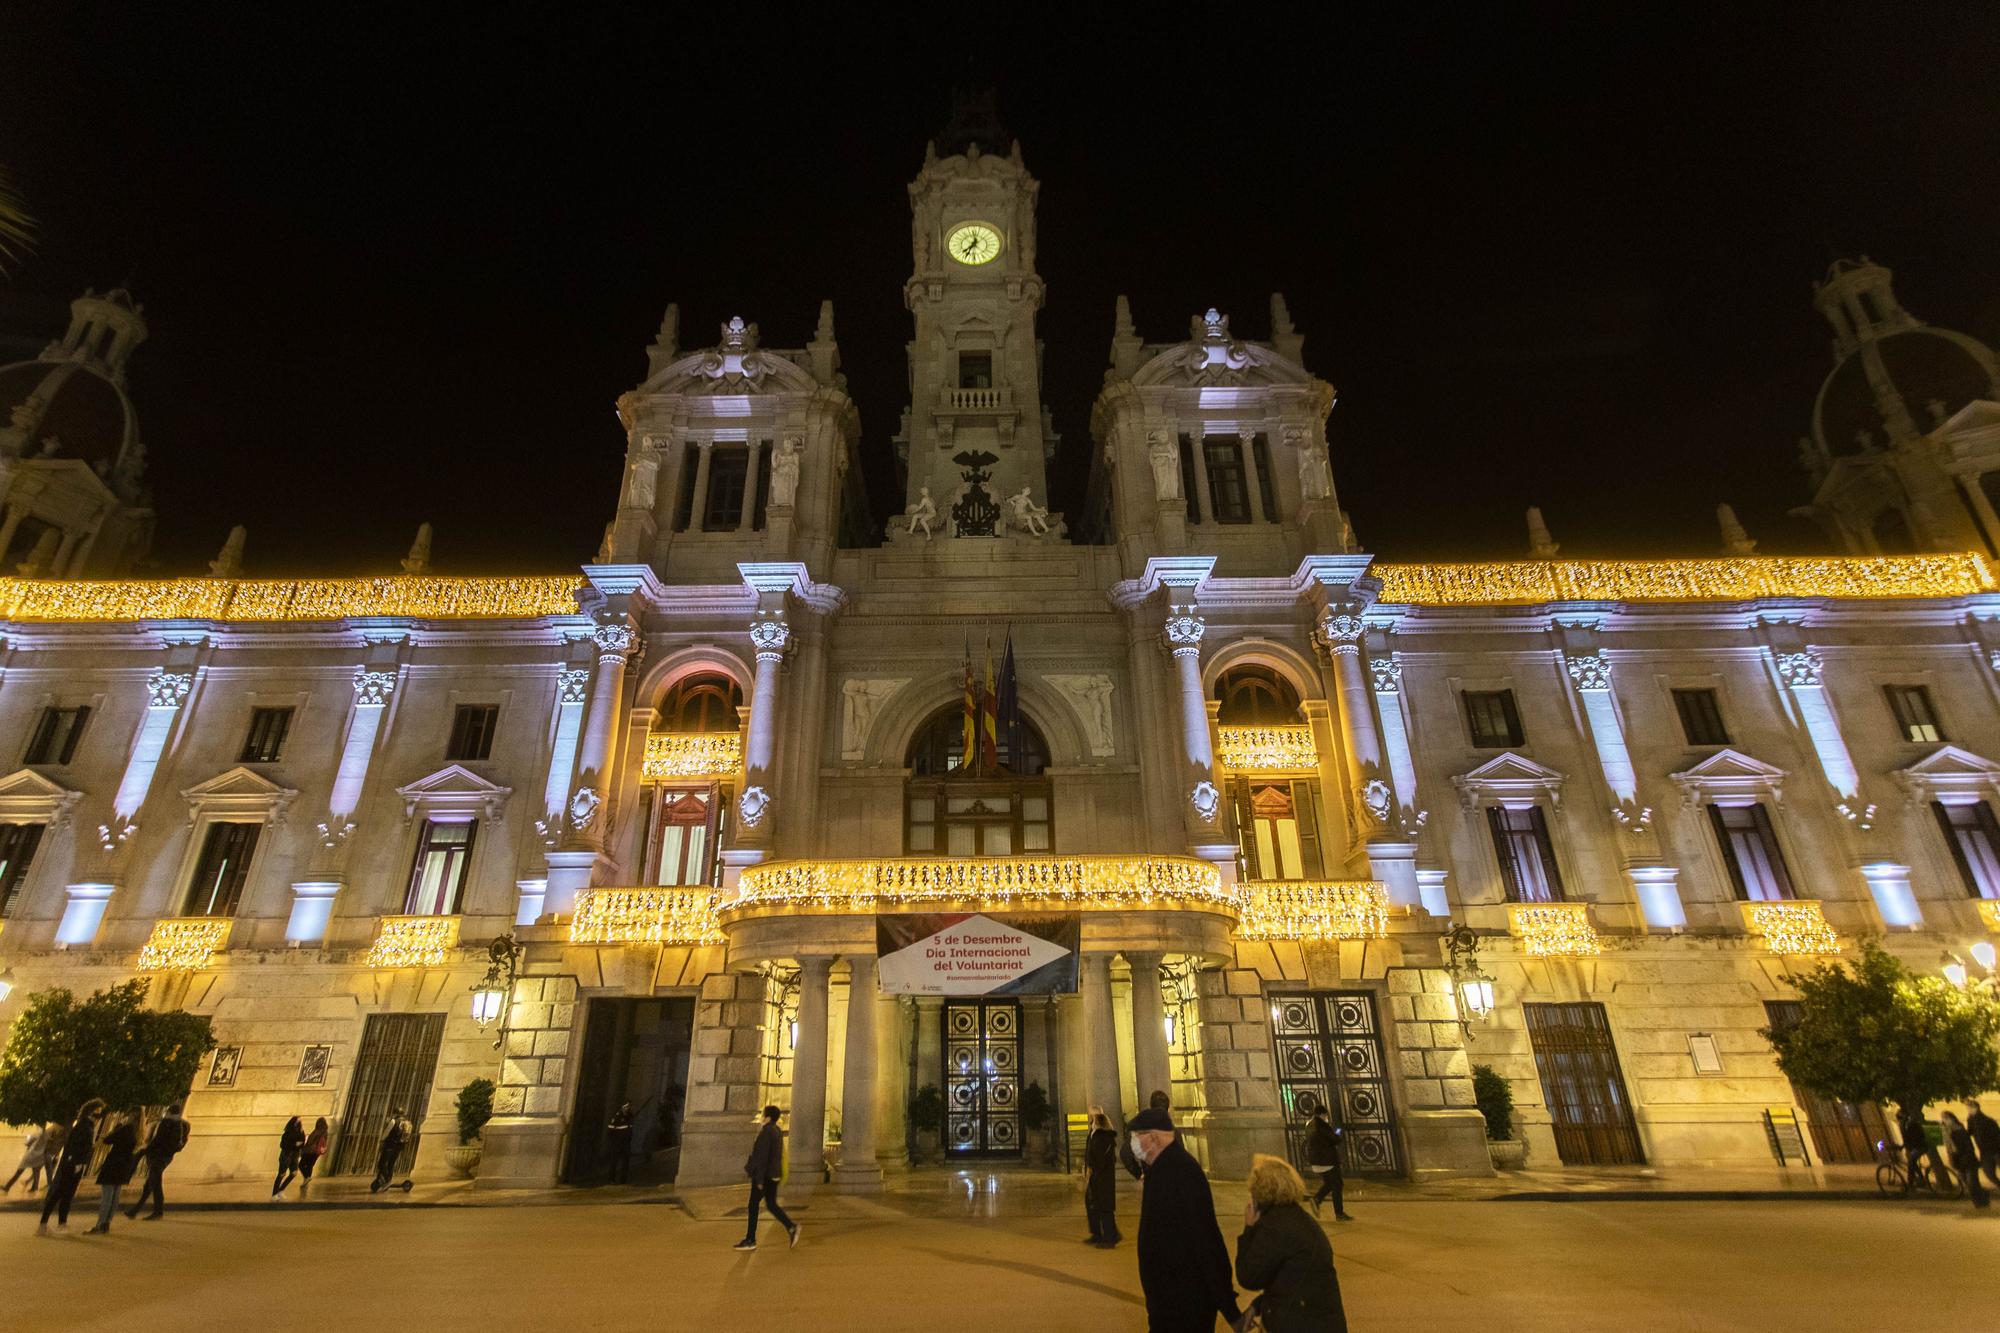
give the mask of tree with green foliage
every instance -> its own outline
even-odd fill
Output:
[[[78,1000],[69,989],[55,988],[32,994],[14,1024],[0,1059],[0,1122],[16,1124],[68,1122],[85,1100],[98,1096],[113,1108],[161,1105],[181,1100],[188,1092],[203,1058],[216,1046],[210,1017],[182,1012],[163,1012],[144,1008],[149,982],[136,979]]]
[[[1472,1066],[1473,1090],[1476,1104],[1485,1119],[1487,1139],[1497,1141],[1507,1141],[1513,1138],[1514,1099],[1510,1083],[1490,1066],[1480,1064]]]
[[[455,1104],[459,1141],[461,1145],[468,1145],[482,1136],[483,1129],[493,1114],[493,1104],[496,1087],[491,1079],[477,1078],[470,1081],[458,1094]]]
[[[1891,1102],[1900,1108],[1918,1110],[1934,1101],[1972,1097],[2000,1085],[2000,1054],[1994,1043],[2000,1035],[2000,1000],[1981,988],[1957,988],[1942,978],[1919,976],[1871,940],[1848,966],[1827,962],[1795,981],[1802,1011],[1796,1025],[1761,1030],[1777,1051],[1781,1070],[1803,1088],[1847,1103]]]

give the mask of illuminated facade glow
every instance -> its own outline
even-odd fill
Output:
[[[447,963],[459,940],[461,918],[455,916],[386,916],[381,919],[375,939],[364,959],[364,966],[375,968],[437,967]]]
[[[1821,904],[1813,900],[1766,901],[1740,903],[1747,930],[1762,939],[1771,952],[1787,956],[1830,956],[1840,953],[1837,935],[1826,919]]]
[[[1378,939],[1387,936],[1389,901],[1383,884],[1371,881],[1260,881],[1240,885],[1240,919],[1236,934],[1238,939],[1312,941]]]
[[[225,948],[234,920],[224,917],[163,918],[155,923],[150,938],[140,953],[137,965],[139,971],[195,971],[209,966],[215,954]]]
[[[642,774],[646,781],[733,777],[741,771],[743,757],[743,740],[741,732],[654,733],[648,736]]]
[[[743,870],[737,895],[723,903],[725,921],[747,912],[780,908],[840,912],[867,912],[916,903],[952,903],[993,907],[1060,906],[1066,910],[1101,911],[1174,907],[1235,913],[1238,899],[1212,864],[1187,857],[1053,856],[1033,857],[932,859],[904,858],[775,862]]]
[[[1226,725],[1217,727],[1217,762],[1224,768],[1241,773],[1314,772],[1318,766],[1318,754],[1310,726],[1300,725],[1274,726],[1248,726]]]
[[[518,618],[577,614],[581,581],[573,575],[480,578],[421,575],[367,578],[270,580],[191,578],[160,580],[66,580],[0,579],[0,619],[21,622],[92,622],[176,619],[239,622],[327,621],[378,617],[428,619]]]
[[[1532,958],[1584,957],[1600,953],[1602,945],[1589,916],[1588,905],[1583,903],[1516,904],[1508,905],[1509,931],[1520,941],[1525,954]]]
[[[1996,590],[1992,568],[1984,556],[1969,552],[1883,557],[1755,557],[1668,560],[1518,561],[1448,564],[1376,564],[1370,572],[1382,581],[1383,604],[1426,606],[1468,606],[1583,601],[1646,602],[1729,602],[1773,598],[1903,599],[1967,596]]]
[[[1990,933],[2000,934],[2000,900],[1992,899],[1982,899],[1977,901],[1976,906],[1979,918],[1985,929]]]
[[[672,945],[715,945],[725,942],[716,917],[717,893],[709,888],[612,888],[578,892],[568,934],[572,944],[653,943]]]

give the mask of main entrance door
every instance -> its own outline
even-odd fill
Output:
[[[367,1014],[340,1136],[331,1169],[334,1174],[373,1173],[379,1142],[386,1131],[392,1110],[409,1120],[416,1130],[407,1139],[397,1166],[397,1174],[407,1173],[414,1163],[432,1087],[446,1016],[442,1013]]]
[[[1310,1117],[1323,1106],[1339,1130],[1344,1174],[1395,1175],[1402,1169],[1386,1075],[1385,1061],[1373,995],[1365,991],[1317,991],[1272,994],[1274,1038],[1282,1104],[1291,1159],[1303,1171],[1308,1165],[1305,1152]]]
[[[1019,1119],[1020,1081],[1020,1002],[1015,999],[946,999],[943,1015],[946,1111],[946,1152],[952,1158],[1019,1157],[1023,1148]]]
[[[1876,1160],[1875,1144],[1889,1137],[1881,1107],[1872,1102],[1858,1105],[1832,1099],[1812,1092],[1792,1082],[1795,1099],[1806,1111],[1810,1134],[1822,1163],[1868,1163]],[[1800,1022],[1801,1008],[1799,1001],[1782,1000],[1764,1002],[1772,1029],[1786,1029]]]
[[[1536,1064],[1550,1114],[1560,1159],[1567,1165],[1643,1164],[1645,1160],[1603,1005],[1581,1001],[1577,1003],[1530,1003],[1523,1006]]]
[[[567,1183],[599,1183],[611,1178],[615,1151],[606,1126],[621,1104],[629,1102],[633,1107],[632,1130],[628,1145],[630,1183],[654,1184],[672,1181],[677,1174],[681,1129],[691,1050],[694,1000],[681,997],[598,998],[590,999],[578,1078],[575,1114],[563,1179]]]

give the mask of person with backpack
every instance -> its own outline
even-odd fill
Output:
[[[51,1170],[49,1184],[36,1235],[47,1235],[50,1214],[57,1216],[57,1231],[66,1232],[69,1211],[75,1192],[95,1153],[96,1127],[105,1105],[100,1098],[91,1098],[81,1105],[63,1141],[60,1155]]]
[[[747,1230],[746,1237],[732,1248],[741,1251],[754,1251],[757,1247],[756,1232],[760,1203],[786,1229],[791,1247],[796,1247],[801,1228],[790,1219],[777,1202],[777,1192],[783,1165],[783,1137],[777,1123],[782,1111],[774,1104],[763,1108],[763,1121],[745,1167],[750,1183]]]
[[[1306,1145],[1308,1167],[1320,1177],[1320,1187],[1310,1200],[1314,1213],[1318,1213],[1322,1202],[1331,1194],[1337,1221],[1353,1220],[1344,1208],[1344,1185],[1339,1141],[1340,1131],[1332,1126],[1325,1108],[1319,1107],[1310,1119]]]
[[[128,1218],[137,1218],[149,1199],[153,1202],[153,1209],[146,1214],[146,1220],[158,1220],[164,1213],[163,1177],[166,1170],[178,1153],[186,1146],[191,1132],[189,1123],[183,1116],[183,1103],[176,1102],[170,1105],[162,1119],[155,1124],[142,1152],[149,1173],[137,1200],[127,1212]]]

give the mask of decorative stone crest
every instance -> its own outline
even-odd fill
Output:
[[[756,659],[761,663],[768,661],[774,662],[782,659],[791,645],[792,632],[788,624],[781,618],[774,617],[751,622],[748,633]]]
[[[396,686],[397,680],[395,673],[362,669],[357,671],[353,679],[356,705],[364,707],[381,707],[386,705]]]
[[[1371,658],[1369,664],[1374,692],[1380,694],[1392,694],[1399,693],[1401,688],[1402,668],[1399,662],[1392,656],[1384,658]]]
[[[596,625],[590,633],[600,659],[626,658],[636,649],[638,640],[635,628],[628,623],[613,622]]]
[[[1566,660],[1566,670],[1579,691],[1600,692],[1609,691],[1611,687],[1609,663],[1601,653],[1570,655]]]
[[[586,700],[590,673],[586,668],[562,669],[558,678],[559,693],[558,702],[565,704],[575,704],[582,703]]]
[[[1190,803],[1197,816],[1205,822],[1214,822],[1220,808],[1220,793],[1212,781],[1202,780],[1195,784],[1190,793]]]
[[[753,828],[759,825],[769,812],[773,799],[762,786],[751,786],[744,791],[738,803],[739,817],[745,827]]]
[[[1163,627],[1163,641],[1175,657],[1198,654],[1206,630],[1205,620],[1196,606],[1176,606],[1171,608]]]
[[[139,824],[122,816],[114,816],[109,823],[99,825],[97,831],[98,838],[101,848],[108,853],[114,851],[139,831]]]
[[[318,822],[315,827],[322,846],[329,850],[335,849],[349,838],[357,827],[352,820],[343,819],[337,824],[326,822]]]
[[[1387,824],[1392,806],[1392,792],[1387,782],[1378,777],[1370,779],[1362,787],[1362,803],[1369,814],[1379,823]]]
[[[148,679],[148,706],[152,708],[164,708],[177,709],[182,705],[191,689],[194,677],[193,670],[174,670],[160,668],[153,671]]]
[[[1325,612],[1319,623],[1319,635],[1322,645],[1331,655],[1350,655],[1359,653],[1359,645],[1366,628],[1365,623],[1360,616],[1344,610]]]
[[[1801,651],[1776,654],[1777,668],[1782,681],[1788,689],[1815,688],[1822,686],[1822,672],[1823,660],[1820,654],[1810,649]]]
[[[588,830],[594,821],[602,803],[602,798],[592,787],[582,787],[575,792],[568,806],[568,818],[571,828],[580,833]]]

